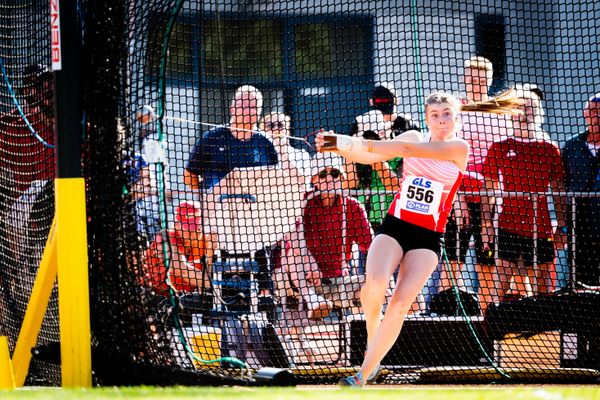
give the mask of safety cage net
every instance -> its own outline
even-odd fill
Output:
[[[80,0],[76,7],[82,39],[79,59],[82,76],[82,164],[86,187],[93,372],[95,384],[250,384],[263,366],[290,370],[298,382],[331,383],[358,371],[369,348],[381,349],[376,330],[403,328],[370,380],[376,383],[526,381],[574,382],[597,381],[600,364],[600,191],[600,95],[596,23],[600,18],[600,3],[574,0],[538,1],[319,1]],[[0,335],[7,336],[13,352],[54,216],[54,108],[48,1],[4,1],[0,6],[0,247]],[[60,385],[58,306],[54,289],[27,378],[29,384]],[[470,145],[468,161],[413,151],[407,157],[375,156],[380,141],[420,141],[426,149],[440,139],[431,110],[442,108],[450,131]],[[442,91],[452,96],[437,103],[427,96]],[[366,159],[353,158],[361,145]],[[316,151],[322,139],[327,151]]]

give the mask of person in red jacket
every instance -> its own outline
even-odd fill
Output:
[[[183,201],[175,210],[175,223],[173,228],[156,235],[146,252],[144,265],[146,286],[150,286],[158,295],[167,296],[169,291],[169,283],[175,291],[187,293],[206,290],[211,288],[211,281],[210,260],[212,256],[212,241],[209,235],[205,235],[202,231],[202,221],[201,204],[196,201]],[[168,269],[165,260],[165,251],[169,261]]]
[[[0,159],[4,164],[5,169],[8,174],[5,178],[10,181],[11,198],[16,199],[28,189],[33,182],[38,180],[45,181],[54,179],[56,166],[54,143],[54,123],[52,73],[44,66],[32,65],[27,68],[23,80],[23,87],[21,91],[25,100],[20,105],[21,113],[18,108],[0,117]]]
[[[357,309],[359,305],[361,285],[364,281],[364,275],[353,274],[349,265],[352,255],[352,246],[355,242],[363,252],[370,247],[373,234],[364,208],[357,199],[340,193],[343,186],[344,171],[342,158],[331,154],[317,153],[311,161],[312,183],[316,191],[307,193],[305,205],[300,219],[295,230],[290,233],[282,260],[282,269],[289,273],[292,283],[299,290],[309,309],[309,318],[318,319],[327,315],[332,305],[336,304],[340,307]]]
[[[546,193],[550,187],[553,192],[564,192],[564,172],[559,148],[541,128],[544,113],[539,96],[531,90],[522,88],[517,91],[526,102],[523,108],[523,114],[513,116],[513,135],[493,144],[490,148],[485,159],[482,170],[488,189],[500,189],[511,194],[498,199],[494,196],[485,196],[482,200],[485,232],[482,240],[491,248],[494,241],[495,231],[492,205],[496,204],[498,232],[495,241],[497,245],[498,257],[501,261],[498,267],[497,294],[495,301],[503,300],[513,279],[518,296],[527,295],[527,279],[536,293],[549,293],[553,288],[552,275],[554,271],[555,249],[561,249],[566,241],[566,234],[560,230],[556,231],[551,221]],[[563,198],[554,198],[559,228],[565,226]]]

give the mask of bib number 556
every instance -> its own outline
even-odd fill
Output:
[[[427,203],[432,203],[433,199],[433,190],[427,190],[421,187],[409,186],[407,189],[407,199],[413,199],[417,201],[424,201]]]

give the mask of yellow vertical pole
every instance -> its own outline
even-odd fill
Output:
[[[0,389],[15,389],[15,382],[11,360],[9,350],[7,338],[4,336],[0,336]]]
[[[54,219],[49,234],[27,308],[19,334],[13,355],[12,363],[14,368],[15,382],[18,387],[23,386],[25,382],[31,359],[31,350],[36,344],[39,331],[41,327],[55,281],[57,272],[56,231],[56,219]]]
[[[87,245],[85,195],[85,184],[83,178],[57,178],[55,182],[57,229],[57,244],[59,309],[61,344],[62,387],[91,387],[91,343]]]
[[[91,345],[86,226],[85,185],[82,173],[82,134],[85,129],[83,123],[81,58],[82,30],[78,16],[79,2],[75,0],[52,0],[50,6],[52,41],[52,65],[54,80],[56,160],[55,200],[56,204],[59,311],[61,342],[62,387],[91,387]]]

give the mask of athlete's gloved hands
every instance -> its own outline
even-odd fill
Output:
[[[336,134],[332,131],[327,132],[319,133],[316,138],[315,141],[317,151],[329,151],[336,152],[340,151],[344,152],[351,151],[366,151],[365,139]]]

